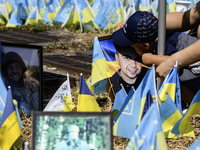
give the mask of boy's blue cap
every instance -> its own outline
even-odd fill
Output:
[[[114,32],[112,35],[113,42],[120,46],[126,46],[131,45],[135,43],[147,43],[151,41],[156,39],[158,36],[158,19],[152,14],[146,11],[138,11],[133,14],[133,15],[129,17],[124,26],[124,27]]]

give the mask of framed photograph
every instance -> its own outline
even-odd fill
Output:
[[[59,150],[63,149],[72,150],[111,150],[113,149],[112,117],[112,113],[110,112],[52,112],[46,112],[32,111],[32,150]]]
[[[36,110],[42,110],[43,106],[42,97],[42,71],[43,73],[42,66],[42,46],[28,45],[17,44],[7,43],[2,42],[1,45],[1,70],[4,81],[6,86],[11,86],[13,97],[18,103],[18,108],[28,115],[31,111]]]

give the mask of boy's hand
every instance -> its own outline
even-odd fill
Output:
[[[125,22],[126,24],[126,19],[125,21],[120,22],[116,28],[115,31],[120,29],[124,27]]]

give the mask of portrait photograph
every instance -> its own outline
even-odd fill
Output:
[[[6,87],[10,86],[11,87],[13,99],[17,101],[18,105],[18,109],[23,111],[25,114],[30,115],[31,111],[35,110],[41,110],[42,106],[42,47],[40,46],[28,45],[22,45],[7,43],[1,43],[1,71],[4,81]]]
[[[43,112],[33,111],[32,114],[33,118],[32,123],[33,123],[32,130],[32,150],[59,150],[63,149],[72,150],[112,150],[112,113],[103,112],[99,113],[93,112],[84,113],[80,112]]]

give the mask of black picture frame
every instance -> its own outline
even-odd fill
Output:
[[[66,135],[67,135],[68,130],[67,130],[70,125],[77,125],[80,129],[79,135],[79,139],[86,142],[90,147],[92,142],[93,144],[93,149],[97,148],[99,150],[112,150],[113,148],[113,138],[112,117],[112,113],[110,112],[49,112],[33,111],[32,114],[32,150],[37,150],[44,149],[53,150],[59,142],[63,140],[63,139],[67,141]]]
[[[39,95],[39,110],[42,110],[43,108],[43,99],[42,101],[43,95],[43,73],[43,50],[42,46],[32,45],[19,44],[15,43],[11,43],[1,42],[1,61],[4,54],[11,51],[16,53],[19,54],[22,59],[27,67],[27,81],[30,81],[34,83],[38,89]]]

